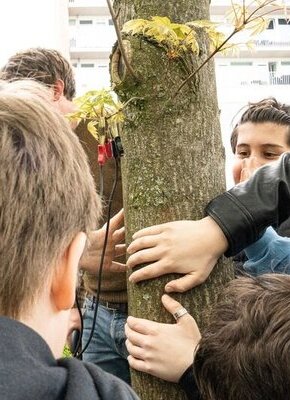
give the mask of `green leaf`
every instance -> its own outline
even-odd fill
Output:
[[[142,34],[144,29],[148,22],[147,20],[141,19],[134,19],[136,20],[131,20],[126,22],[123,26],[122,32],[125,33],[134,35],[138,34]]]
[[[76,112],[69,115],[70,119],[79,121],[82,120],[88,120],[87,129],[99,143],[104,143],[107,138],[111,138],[121,126],[124,120],[123,108],[123,104],[118,101],[115,94],[109,90],[101,89],[103,90],[90,91],[75,100],[75,104],[79,107]]]
[[[98,132],[96,128],[97,122],[95,121],[91,121],[87,124],[87,128],[89,132],[90,133],[91,133],[93,137],[97,140],[98,140]]]
[[[253,36],[259,34],[265,30],[266,30],[269,24],[270,19],[263,17],[258,17],[258,18],[250,22],[246,25],[246,29],[249,30],[251,30],[251,36]]]

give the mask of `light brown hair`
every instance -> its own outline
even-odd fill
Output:
[[[5,66],[1,67],[0,79],[11,81],[28,78],[42,83],[49,87],[53,87],[57,80],[62,80],[64,83],[64,95],[68,100],[72,100],[76,93],[75,81],[73,71],[69,62],[57,50],[42,48],[32,48],[17,53],[11,56]]]
[[[194,371],[201,394],[203,400],[284,400],[290,398],[290,275],[266,274],[255,277],[244,277],[233,280],[223,295],[223,299],[217,306],[214,311],[208,327],[205,331],[198,347],[194,363]]]
[[[249,122],[254,124],[267,123],[269,122],[275,124],[284,126],[288,128],[287,131],[286,143],[290,146],[290,106],[280,103],[274,98],[270,97],[255,103],[249,103],[248,108],[244,112],[232,132],[230,140],[231,146],[233,153],[235,153],[237,144],[238,136],[238,132],[239,126],[245,123]]]
[[[84,151],[76,136],[71,130],[67,121],[54,108],[50,101],[46,88],[35,82],[26,80],[9,83],[0,80],[0,258],[0,314],[17,318],[33,304],[39,292],[43,287],[56,262],[79,231],[87,232],[96,227],[101,209],[99,197],[96,192]]]

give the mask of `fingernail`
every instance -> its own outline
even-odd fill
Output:
[[[173,288],[170,286],[166,286],[165,289],[166,292],[169,293],[173,292]]]

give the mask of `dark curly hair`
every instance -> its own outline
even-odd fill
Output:
[[[238,130],[239,126],[243,124],[249,122],[254,123],[265,123],[269,122],[288,127],[287,144],[290,145],[290,106],[283,104],[279,103],[275,98],[271,97],[262,100],[256,103],[249,103],[248,107],[241,117],[239,122],[235,126],[231,135],[230,142],[233,153],[235,153],[237,143],[238,135]]]

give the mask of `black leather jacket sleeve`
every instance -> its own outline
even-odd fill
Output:
[[[188,400],[202,400],[194,377],[193,366],[192,364],[183,374],[181,378],[180,377],[179,385],[185,392]]]
[[[230,256],[234,255],[258,239],[269,225],[278,225],[286,219],[290,214],[290,153],[284,153],[277,162],[265,166],[261,168],[247,181],[236,186],[212,200],[206,207],[206,213],[211,216],[220,227],[228,240],[229,247],[225,255]]]

